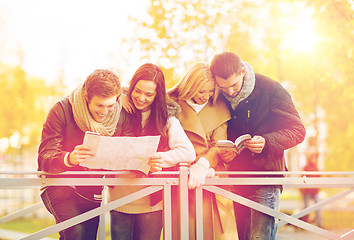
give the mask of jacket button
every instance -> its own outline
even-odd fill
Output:
[[[233,119],[236,119],[238,117],[234,116],[233,115]]]

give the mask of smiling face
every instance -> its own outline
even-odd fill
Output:
[[[192,101],[195,103],[200,105],[204,104],[214,95],[215,91],[215,82],[212,80],[210,80],[203,84],[203,85],[195,95],[193,96]]]
[[[109,114],[114,110],[114,106],[119,96],[116,95],[112,97],[103,97],[95,95],[94,95],[88,103],[88,108],[91,115],[96,122],[101,123],[102,123]]]
[[[143,111],[147,111],[151,109],[151,105],[154,101],[156,94],[156,83],[152,81],[146,80],[141,80],[139,81],[138,81],[133,90],[131,94],[131,98],[134,105],[136,109]]]

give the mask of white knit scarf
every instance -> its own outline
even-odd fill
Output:
[[[70,94],[69,99],[73,109],[74,120],[80,129],[85,132],[87,131],[91,131],[99,133],[104,136],[112,136],[115,131],[119,118],[121,110],[121,105],[118,100],[115,104],[114,109],[105,119],[102,123],[96,122],[92,116],[88,108],[86,100],[82,88],[82,84]]]

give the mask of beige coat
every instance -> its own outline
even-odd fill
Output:
[[[207,105],[197,114],[194,110],[187,102],[182,100],[183,101],[177,101],[181,108],[181,112],[177,117],[190,140],[195,148],[197,156],[197,160],[201,157],[205,158],[210,162],[210,166],[218,170],[225,170],[224,165],[217,155],[218,149],[215,145],[215,141],[223,139],[227,139],[227,122],[230,118],[229,110],[224,101],[218,100],[214,105],[209,101]],[[217,199],[214,194],[211,194],[210,192],[204,191],[203,203],[204,215],[203,221],[204,225],[204,239],[238,239],[235,220],[233,213],[233,206],[232,201],[218,196]],[[194,207],[190,207],[190,239],[195,239],[195,211]],[[190,206],[193,206],[194,198],[194,191],[191,191]]]

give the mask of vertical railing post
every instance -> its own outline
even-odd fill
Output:
[[[188,240],[189,238],[189,216],[188,195],[188,163],[180,163],[179,172],[180,170],[179,178],[180,208],[180,232],[181,240]]]
[[[196,239],[199,240],[203,240],[203,200],[203,191],[202,187],[197,187],[195,190],[195,196],[196,202],[195,200],[196,218]]]
[[[164,215],[163,219],[164,223],[164,240],[168,240],[172,239],[172,216],[171,191],[171,186],[170,182],[167,182],[164,186],[163,192],[164,196],[163,198],[164,210]]]
[[[100,240],[104,240],[105,238],[105,223],[106,225],[105,216],[107,214],[103,213],[99,216],[99,224],[98,239]],[[102,200],[101,205],[102,207],[105,203],[106,205],[107,198],[106,193],[106,189],[105,187],[102,191]]]

